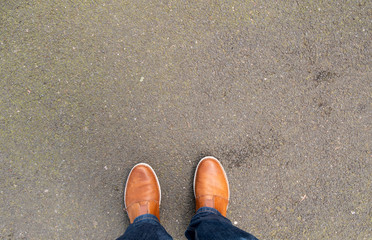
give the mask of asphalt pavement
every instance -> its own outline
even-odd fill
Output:
[[[212,155],[220,159],[228,174],[231,191],[231,199],[227,215],[234,225],[262,239],[372,239],[372,217],[371,92],[371,30],[372,2],[367,0],[261,1],[149,1],[84,0],[23,1],[0,1],[0,239],[14,240],[73,239],[115,239],[123,233],[130,222],[123,210],[123,194],[124,182],[130,170],[136,163],[145,162],[151,165],[157,173],[162,189],[161,222],[174,239],[185,239],[184,232],[195,211],[192,186],[193,172],[202,156]]]

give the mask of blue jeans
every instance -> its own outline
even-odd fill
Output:
[[[228,219],[224,217],[215,209],[207,207],[202,207],[197,212],[192,219],[184,235],[190,240],[258,240],[254,236],[232,225],[232,223]],[[149,214],[145,214],[136,218],[133,223],[129,225],[123,236],[120,237],[116,240],[172,240],[172,238],[161,225],[156,216]]]

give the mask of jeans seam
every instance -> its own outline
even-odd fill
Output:
[[[214,211],[207,209],[200,209],[202,210],[197,213],[198,215],[198,213],[207,212],[212,213],[218,215],[218,213]]]
[[[202,212],[208,212],[212,213],[217,214],[216,212],[209,210],[202,210],[201,212],[200,210],[200,214]]]
[[[152,222],[160,223],[155,219],[150,217],[144,217],[138,220],[133,223],[134,224],[141,222],[144,220],[154,220]]]

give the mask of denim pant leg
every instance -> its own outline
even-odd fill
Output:
[[[197,212],[192,219],[188,228],[185,233],[185,236],[190,240],[258,240],[254,236],[232,225],[232,223],[226,218],[221,215],[216,209],[207,207],[201,207]]]
[[[168,234],[155,215],[149,214],[146,214],[139,216],[135,219],[133,223],[129,225],[123,236],[120,237],[116,240],[172,240],[173,238]]]

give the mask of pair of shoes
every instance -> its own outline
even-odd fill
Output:
[[[133,223],[134,219],[143,214],[150,214],[154,215],[160,220],[159,214],[160,210],[161,192],[159,181],[153,169],[148,164],[140,163],[133,167],[128,177],[125,188],[124,197],[125,208],[128,214],[131,223]],[[210,207],[216,209],[225,217],[229,200],[229,186],[226,174],[221,164],[216,158],[210,156],[202,159],[200,161],[195,172],[193,185],[194,189],[194,194],[196,202],[196,211],[202,207]]]

